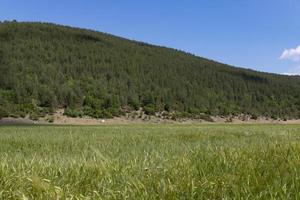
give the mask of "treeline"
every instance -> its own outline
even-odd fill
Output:
[[[0,24],[0,117],[12,116],[23,117],[30,115],[32,120],[51,112],[58,108],[65,108],[65,114],[76,117],[85,115],[97,118],[106,118],[121,115],[141,107],[149,116],[161,111],[175,112],[180,116],[196,116],[201,114],[212,115],[227,115],[249,114],[255,116],[263,116],[287,118],[300,118],[300,78],[287,76],[264,73],[239,68],[235,68],[173,49],[155,46],[140,42],[132,41],[99,32],[43,23],[27,23],[5,22]]]

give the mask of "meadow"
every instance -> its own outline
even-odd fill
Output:
[[[300,199],[300,125],[240,125],[224,124],[222,125],[131,125],[75,126],[0,126],[0,199]]]

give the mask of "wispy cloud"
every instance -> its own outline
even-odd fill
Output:
[[[300,44],[298,47],[290,49],[286,49],[279,58],[279,59],[284,60],[288,60],[299,61],[300,59]]]
[[[294,67],[288,70],[290,71],[283,73],[284,75],[288,75],[292,76],[296,75],[300,75],[300,65],[296,67]]]

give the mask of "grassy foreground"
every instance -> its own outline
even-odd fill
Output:
[[[119,126],[0,126],[0,199],[300,199],[300,125],[163,125],[125,125]]]

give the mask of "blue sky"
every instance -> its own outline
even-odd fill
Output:
[[[233,65],[263,71],[279,73],[300,73],[300,47],[296,48],[300,45],[300,0],[294,0],[167,0],[153,0],[149,1],[135,0],[61,0],[0,0],[0,20],[37,21],[50,22],[97,30],[132,39],[183,50],[197,55]]]

